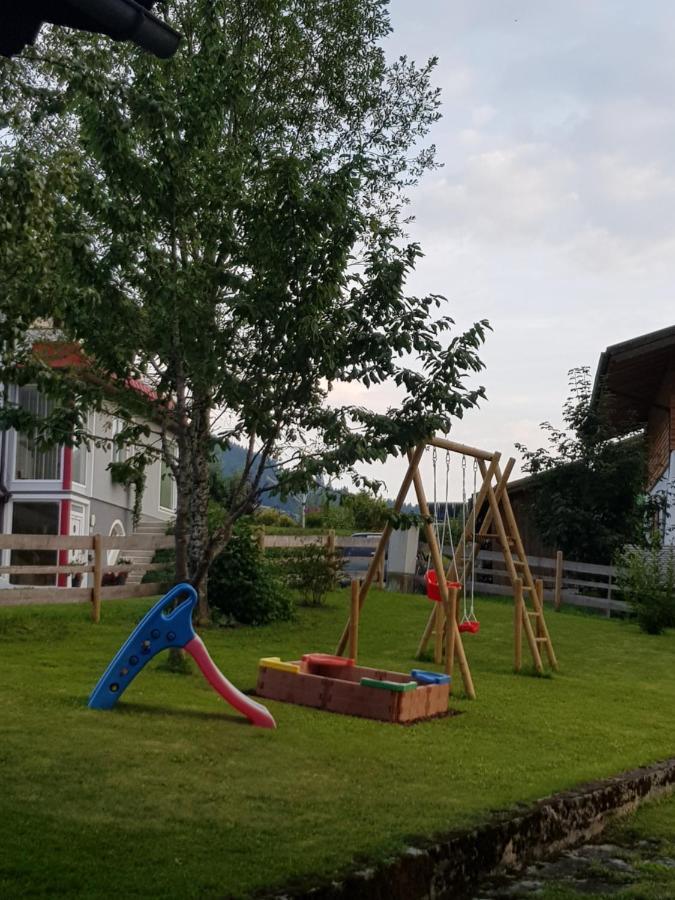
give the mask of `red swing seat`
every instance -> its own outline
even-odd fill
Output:
[[[479,632],[480,628],[480,622],[476,621],[464,621],[466,622],[461,622],[458,626],[459,631],[462,633],[466,633],[475,634]]]
[[[426,593],[428,598],[436,602],[441,602],[442,598],[435,569],[430,569],[425,576]],[[448,589],[455,587],[459,590],[462,585],[458,582],[445,581]]]

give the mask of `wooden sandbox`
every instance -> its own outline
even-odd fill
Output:
[[[451,683],[422,684],[416,682],[407,674],[354,665],[352,660],[341,658],[335,659],[317,654],[309,654],[301,660],[284,663],[272,659],[260,661],[256,692],[258,696],[343,714],[374,719],[394,723],[408,724],[425,719],[447,715]],[[360,683],[363,678],[378,682],[381,686]]]

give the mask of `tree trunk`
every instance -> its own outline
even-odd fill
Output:
[[[191,428],[192,432],[189,493],[190,497],[190,528],[187,546],[188,556],[188,572],[191,581],[199,593],[198,624],[207,624],[211,621],[208,600],[208,566],[203,565],[209,553],[208,511],[209,493],[209,471],[211,450],[210,427],[210,404],[207,398],[200,398],[194,395],[193,400]]]

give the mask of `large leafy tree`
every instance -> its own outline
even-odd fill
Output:
[[[107,400],[128,415],[130,441],[138,443],[126,401],[111,398],[109,386],[140,377],[153,381],[159,398],[150,411],[164,434],[161,450],[177,478],[177,578],[190,578],[203,590],[210,561],[229,539],[235,520],[258,503],[268,462],[275,457],[280,491],[298,491],[321,475],[354,473],[358,462],[380,460],[432,432],[444,430],[483,394],[464,385],[465,375],[482,367],[477,355],[486,322],[452,337],[452,320],[438,314],[439,296],[407,296],[404,282],[422,251],[405,236],[406,189],[434,164],[434,148],[425,139],[438,114],[439,96],[431,82],[434,60],[419,67],[405,58],[388,63],[381,45],[391,28],[384,0],[168,0],[165,18],[185,36],[180,51],[169,64],[80,35],[48,34],[22,60],[4,64],[0,81],[4,127],[11,135],[1,154],[0,291],[6,313],[1,324],[6,368],[21,361],[21,375],[62,393],[60,432],[85,440],[84,410],[96,402],[96,385],[108,386]],[[86,387],[78,391],[32,359],[22,335],[36,316],[48,316],[83,349],[90,367]],[[224,520],[214,534],[207,529],[209,466],[215,443],[244,442],[249,452]],[[336,382],[357,382],[367,387],[389,381],[397,387],[398,402],[384,414],[330,402]],[[148,451],[132,455],[126,466],[144,466]],[[17,411],[3,413],[8,425]]]
[[[612,398],[604,398],[599,405],[592,405],[590,373],[586,366],[569,371],[569,394],[563,406],[561,427],[544,422],[542,428],[547,436],[548,446],[531,450],[517,444],[525,459],[524,468],[534,476],[531,490],[533,515],[544,544],[562,549],[570,559],[596,563],[611,563],[619,549],[630,543],[643,543],[645,536],[645,523],[652,510],[652,504],[645,495],[646,459],[643,436],[637,426],[631,433],[619,435],[611,423],[608,406]]]

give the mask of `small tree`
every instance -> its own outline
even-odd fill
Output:
[[[348,495],[343,502],[350,509],[353,517],[353,527],[358,531],[381,531],[388,520],[389,506],[385,500],[370,491],[362,490],[355,494]]]
[[[661,634],[666,628],[675,626],[675,559],[672,552],[663,550],[660,539],[656,535],[649,547],[627,547],[617,557],[617,584],[624,598],[633,608],[640,628],[648,634]]]
[[[541,426],[548,437],[548,446],[531,451],[522,445],[516,445],[525,458],[524,468],[534,476],[532,508],[536,525],[544,541],[563,550],[568,557],[581,561],[610,563],[618,550],[628,543],[644,543],[646,518],[650,512],[650,503],[645,497],[646,461],[643,437],[636,428],[632,435],[619,437],[610,423],[606,407],[591,407],[591,388],[589,368],[571,369],[569,376],[570,392],[562,410],[563,428],[558,428],[545,421]]]
[[[342,568],[343,561],[341,553],[324,545],[313,544],[296,549],[290,555],[283,566],[289,586],[298,591],[302,601],[305,605],[318,606],[324,602],[326,594],[335,587]]]

